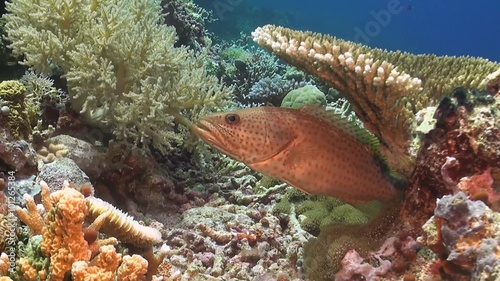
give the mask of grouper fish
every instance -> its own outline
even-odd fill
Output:
[[[230,157],[267,176],[281,180],[306,193],[331,196],[350,204],[362,203],[377,199],[388,200],[397,195],[397,190],[385,175],[375,154],[366,143],[357,138],[355,131],[335,114],[331,113],[321,106],[309,106],[296,109],[264,106],[208,115],[201,118],[197,124],[191,124],[190,130],[209,144]]]

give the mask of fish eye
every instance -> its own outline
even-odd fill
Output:
[[[228,124],[232,124],[233,125],[238,123],[240,119],[239,115],[231,113],[232,114],[228,114],[225,116],[225,120]]]

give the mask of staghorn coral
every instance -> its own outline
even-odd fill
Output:
[[[43,280],[47,279],[48,273],[49,273],[50,259],[43,254],[41,250],[42,239],[42,235],[36,235],[30,237],[26,245],[20,244],[20,257],[17,263],[17,269],[18,275],[27,280],[31,280],[35,281],[38,279]]]
[[[111,236],[115,237],[122,242],[129,243],[137,247],[147,248],[161,241],[161,233],[157,230],[153,228],[141,225],[131,217],[116,208],[110,204],[100,199],[92,197],[89,197],[89,215],[93,220],[104,214],[105,219],[102,226],[99,230]]]
[[[26,194],[23,196],[26,206],[26,210],[16,205],[15,211],[19,219],[23,222],[29,227],[29,231],[31,235],[38,235],[42,234],[43,229],[44,225],[44,221],[42,215],[38,209],[34,200],[31,195]]]
[[[209,67],[214,74],[226,85],[234,87],[233,93],[234,101],[242,106],[248,105],[246,98],[254,84],[266,77],[271,77],[282,72],[283,68],[282,64],[278,63],[277,59],[263,50],[259,49],[254,46],[250,47],[245,46],[241,46],[235,43],[231,45],[221,44],[213,47],[215,54],[212,55],[212,63]]]
[[[118,138],[132,140],[136,143],[151,144],[162,152],[167,152],[170,142],[179,140],[180,135],[173,130],[173,116],[181,112],[193,118],[223,104],[230,90],[219,85],[216,77],[207,75],[203,65],[204,55],[197,55],[183,47],[175,48],[176,35],[174,28],[163,25],[160,2],[155,0],[113,1],[93,1],[89,0],[68,2],[63,0],[38,1],[30,0],[12,0],[5,5],[7,9],[5,31],[14,55],[23,55],[22,64],[29,66],[38,73],[65,75],[72,108],[80,112],[88,123],[105,128],[113,132]]]
[[[118,267],[121,260],[121,254],[116,253],[115,246],[110,245],[100,247],[100,253],[89,263],[86,261],[77,261],[72,264],[71,270],[71,274],[74,281],[114,281],[116,278],[116,271]]]
[[[10,268],[9,256],[5,253],[4,252],[0,252],[0,276],[4,276],[7,275]]]
[[[430,105],[443,95],[448,94],[456,87],[478,87],[488,74],[498,69],[500,65],[484,59],[467,57],[440,57],[432,55],[415,55],[398,51],[392,52],[365,46],[353,42],[315,33],[298,31],[271,25],[266,25],[255,30],[252,34],[256,42],[282,59],[306,72],[316,75],[343,93],[366,128],[381,139],[383,152],[391,166],[406,174],[413,168],[414,155],[409,155],[408,149],[410,144],[412,131],[412,120],[417,111]]]

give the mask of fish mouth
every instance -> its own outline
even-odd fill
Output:
[[[209,121],[205,120],[199,120],[197,124],[193,124],[190,131],[202,139],[216,149],[230,157],[237,160],[241,158],[240,157],[228,151],[225,141],[219,133],[217,133],[217,127]]]
[[[223,143],[218,137],[216,133],[214,133],[214,125],[211,123],[205,120],[199,120],[197,124],[191,126],[191,130],[194,134],[198,136],[210,144],[216,147],[217,149],[222,150],[221,148],[223,147]]]

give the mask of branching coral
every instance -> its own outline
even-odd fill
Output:
[[[117,254],[114,246],[117,242],[116,238],[103,239],[97,240],[97,231],[102,229],[114,234],[125,242],[134,243],[134,246],[147,247],[161,240],[161,235],[157,230],[140,225],[110,205],[101,202],[97,204],[92,196],[86,197],[79,191],[69,186],[67,180],[61,190],[51,193],[46,183],[40,181],[42,202],[47,214],[42,218],[31,196],[25,196],[27,209],[17,208],[19,218],[30,227],[32,234],[42,233],[42,235],[32,236],[24,250],[25,255],[18,262],[20,273],[27,280],[45,280],[47,276],[54,281],[62,280],[68,271],[72,270],[74,280],[114,280],[118,271],[119,280],[143,280],[148,269],[148,262],[140,256],[125,256],[119,270],[118,266],[122,260],[121,255]],[[84,221],[89,218],[94,222],[84,229]],[[92,253],[97,251],[100,245],[100,252],[97,257],[91,260]],[[47,259],[36,259],[43,254]],[[156,268],[150,268],[151,272],[155,272]]]
[[[36,71],[48,74],[64,74],[67,80],[69,94],[73,108],[80,112],[89,123],[108,128],[120,138],[129,139],[151,145],[165,152],[169,143],[179,137],[172,129],[173,115],[183,112],[193,118],[223,103],[229,91],[217,83],[217,78],[206,74],[203,64],[203,55],[196,56],[185,48],[175,48],[176,35],[174,28],[163,25],[160,2],[155,0],[114,1],[74,1],[54,0],[44,1],[22,0],[14,0],[7,3],[7,9],[5,30],[14,54],[24,56],[23,64],[30,66]]]
[[[408,151],[412,133],[411,122],[414,115],[417,111],[427,106],[444,94],[449,94],[454,87],[478,87],[486,76],[499,68],[499,64],[483,59],[467,57],[440,57],[432,55],[415,55],[398,51],[392,52],[365,46],[325,35],[298,31],[270,25],[255,29],[252,34],[255,41],[287,62],[321,78],[344,94],[351,104],[359,118],[364,122],[366,128],[382,140],[382,150],[387,157],[390,165],[407,174],[411,171],[413,158]]]
[[[87,202],[82,194],[74,189],[70,188],[64,188],[49,195],[51,207],[47,209],[47,214],[45,217],[45,224],[42,231],[42,242],[41,249],[44,254],[50,258],[50,280],[63,280],[67,271],[71,270],[72,264],[76,261],[89,261],[91,257],[91,252],[88,247],[88,244],[84,237],[83,225],[88,209]],[[43,182],[41,184],[43,189]]]

